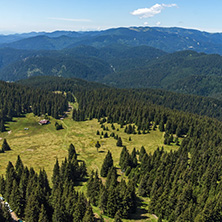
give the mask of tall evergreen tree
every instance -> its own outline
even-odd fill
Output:
[[[49,221],[48,216],[46,210],[44,206],[44,204],[42,204],[41,207],[40,211],[39,218],[38,222],[50,222],[50,219]]]
[[[113,162],[112,155],[110,151],[109,150],[106,156],[102,165],[100,173],[102,177],[106,177],[110,168],[113,166]]]
[[[3,140],[2,149],[3,151],[7,151],[11,150],[11,149],[6,140],[6,139]]]
[[[40,210],[41,205],[39,206],[38,196],[36,194],[38,193],[34,190],[30,196],[29,197],[27,201],[27,204],[25,208],[25,221],[27,221],[38,222],[39,218]]]
[[[0,132],[4,132],[6,130],[5,127],[3,119],[1,119],[0,122]]]
[[[115,144],[119,147],[122,147],[123,146],[121,137],[118,137],[117,143]]]
[[[69,147],[68,154],[68,161],[70,161],[74,158],[75,160],[77,157],[76,151],[74,145],[71,143]]]
[[[95,220],[92,208],[89,202],[88,203],[86,209],[86,211],[82,221],[85,222],[94,222]]]
[[[146,152],[145,148],[143,147],[145,146],[142,146],[139,153],[139,161],[141,161],[143,157]]]

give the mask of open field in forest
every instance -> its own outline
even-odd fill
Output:
[[[31,113],[22,118],[13,118],[14,121],[7,124],[8,131],[0,134],[1,142],[5,137],[12,150],[4,153],[0,154],[0,175],[5,173],[5,171],[8,161],[10,161],[14,164],[19,154],[26,166],[33,167],[38,171],[38,169],[43,168],[46,170],[50,179],[56,156],[60,162],[66,157],[68,153],[67,150],[70,143],[73,143],[79,156],[78,158],[86,161],[87,167],[89,171],[93,169],[100,169],[102,163],[107,151],[110,150],[113,156],[114,161],[114,165],[118,165],[119,156],[122,149],[123,148],[115,146],[117,141],[112,137],[100,139],[100,136],[96,135],[97,130],[102,131],[100,123],[94,119],[89,121],[79,122],[75,122],[69,116],[63,120],[56,120],[52,118],[50,120],[51,124],[39,126],[38,121],[44,118],[35,116]],[[164,146],[164,149],[168,151],[177,149],[178,147],[173,145],[167,146],[163,144],[164,136],[158,129],[155,131],[151,130],[150,133],[143,135],[133,134],[129,135],[125,133],[123,128],[121,129],[119,125],[115,124],[115,130],[111,130],[111,124],[103,124],[108,127],[110,131],[103,131],[108,133],[109,136],[111,132],[113,132],[122,138],[123,145],[126,145],[130,153],[134,147],[139,150],[143,144],[147,152],[153,152],[158,146],[160,147]],[[56,121],[63,124],[64,129],[56,131],[55,124]],[[101,147],[98,153],[95,147],[97,140],[101,143]],[[131,137],[132,141],[129,141],[129,136]],[[28,131],[24,129],[28,127]]]
[[[61,162],[67,157],[69,144],[73,143],[79,156],[78,159],[85,161],[89,172],[93,169],[100,169],[107,151],[110,150],[112,154],[114,162],[114,165],[118,167],[118,162],[122,148],[115,145],[117,141],[113,137],[103,138],[96,134],[97,130],[102,131],[101,126],[97,119],[81,122],[76,122],[71,119],[70,115],[63,120],[56,120],[50,117],[50,124],[46,125],[39,125],[38,122],[45,117],[38,117],[30,113],[24,117],[18,118],[13,118],[13,122],[9,122],[7,125],[8,132],[0,133],[0,145],[5,137],[12,150],[0,154],[0,175],[5,173],[6,168],[9,160],[14,164],[19,154],[24,164],[37,170],[44,168],[48,174],[49,180],[51,180],[52,172],[56,157]],[[130,153],[134,147],[139,151],[142,145],[143,145],[148,153],[150,152],[154,152],[156,148],[164,146],[164,149],[168,151],[177,149],[178,147],[174,145],[167,146],[163,144],[164,138],[164,134],[157,129],[156,131],[151,130],[149,134],[133,134],[129,135],[124,132],[124,128],[120,128],[119,124],[114,124],[115,130],[111,130],[111,124],[104,123],[104,125],[109,128],[109,131],[103,131],[108,133],[109,136],[111,132],[113,132],[122,138],[123,143],[129,150]],[[135,219],[123,221],[156,221],[155,216],[146,214],[143,219],[135,220]],[[55,121],[63,125],[64,129],[56,131],[55,127]],[[101,145],[98,153],[95,147],[95,143],[99,141]],[[78,188],[78,190],[85,191],[87,186],[85,185]],[[94,212],[99,214],[99,210],[94,207]],[[131,137],[132,141],[129,141],[129,136]],[[107,219],[107,221],[112,221],[111,219]]]

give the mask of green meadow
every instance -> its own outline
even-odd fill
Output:
[[[0,144],[2,144],[3,139],[6,139],[12,150],[0,154],[0,175],[5,173],[8,161],[11,161],[14,165],[19,154],[24,164],[29,167],[33,167],[37,172],[41,169],[45,168],[50,181],[52,176],[53,166],[57,157],[60,163],[60,165],[68,153],[68,148],[71,142],[75,147],[78,154],[79,154],[78,159],[86,161],[88,172],[94,169],[99,171],[102,165],[105,156],[108,150],[110,150],[112,154],[115,166],[118,166],[119,159],[122,148],[115,145],[117,141],[113,137],[103,138],[103,136],[97,135],[97,130],[104,133],[107,132],[109,136],[113,132],[122,138],[123,145],[125,145],[131,153],[134,147],[139,151],[142,145],[143,145],[148,153],[153,153],[157,147],[163,147],[167,151],[178,149],[174,144],[169,146],[163,144],[164,138],[164,134],[157,129],[155,131],[151,130],[149,134],[133,134],[129,135],[124,132],[124,128],[120,128],[120,125],[114,124],[116,130],[111,130],[111,124],[103,124],[110,130],[106,131],[103,131],[99,122],[95,119],[82,122],[77,122],[72,120],[69,113],[68,117],[62,120],[56,120],[50,117],[50,124],[44,125],[39,125],[39,121],[45,117],[34,116],[31,112],[24,117],[18,118],[13,118],[13,122],[9,122],[7,125],[8,132],[0,133]],[[145,213],[144,219],[137,220],[133,219],[123,221],[156,221],[155,216],[153,215],[149,215]],[[55,121],[63,125],[64,129],[60,130],[56,130],[55,125]],[[86,183],[81,186],[77,190],[86,191]],[[95,145],[98,140],[101,145],[98,152]],[[99,215],[99,209],[94,207],[94,212]],[[146,207],[146,205],[142,205],[139,210]],[[104,218],[108,221],[112,221],[112,219]],[[129,141],[129,137],[131,137],[131,141]],[[141,216],[143,213],[139,211]],[[122,174],[119,169],[119,174]]]

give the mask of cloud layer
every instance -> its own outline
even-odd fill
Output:
[[[161,13],[162,10],[166,8],[174,7],[178,7],[177,6],[176,4],[156,4],[151,7],[149,8],[141,8],[134,11],[130,13],[133,15],[138,16],[141,18],[149,18],[155,16],[157,14]]]

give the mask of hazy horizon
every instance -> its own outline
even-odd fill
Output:
[[[130,0],[126,1],[120,1],[114,0],[111,2],[105,2],[100,0],[92,1],[86,0],[81,2],[74,0],[65,0],[62,2],[57,0],[53,0],[46,1],[40,0],[37,2],[25,0],[18,1],[4,1],[0,9],[0,33],[3,34],[26,33],[35,32],[52,32],[57,30],[72,31],[88,31],[103,30],[111,28],[141,26],[158,27],[176,27],[194,29],[213,33],[222,32],[222,26],[220,22],[222,18],[220,10],[222,3],[215,0],[203,2],[199,0],[193,1],[189,0],[185,1],[180,1],[180,0],[156,2],[155,0],[145,1],[147,0],[134,1]]]

